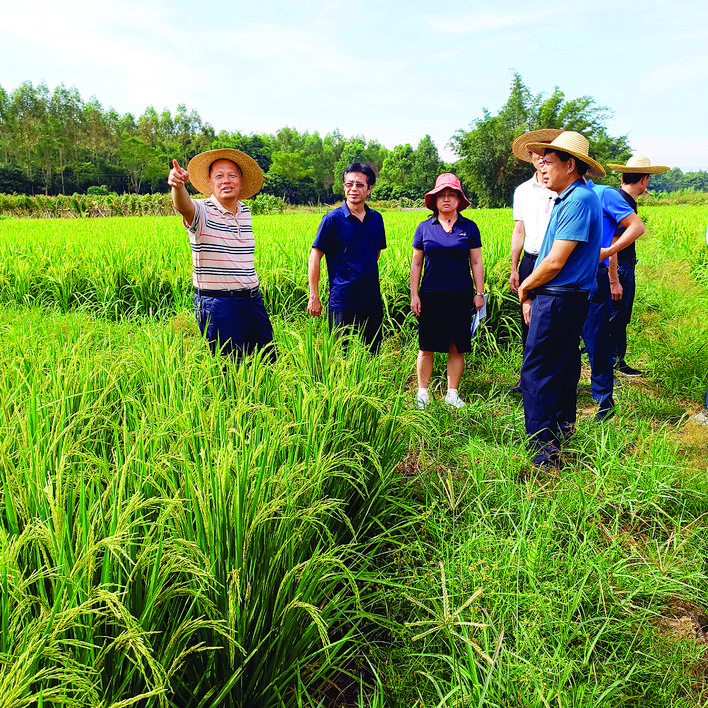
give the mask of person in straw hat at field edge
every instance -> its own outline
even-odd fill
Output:
[[[545,185],[558,194],[533,272],[519,286],[518,295],[529,330],[521,373],[525,423],[534,465],[560,466],[560,443],[574,431],[580,364],[579,338],[589,307],[589,293],[596,276],[602,236],[602,211],[598,197],[583,179],[586,173],[604,176],[604,169],[588,155],[589,141],[579,133],[565,130],[550,143],[537,142],[528,144],[528,148],[542,156],[541,174]]]
[[[512,145],[512,153],[520,160],[532,163],[535,171],[532,177],[519,185],[514,191],[512,217],[514,224],[511,240],[511,269],[509,283],[512,290],[517,293],[519,285],[532,271],[547,227],[556,193],[548,189],[543,183],[540,170],[540,155],[529,150],[527,145],[532,142],[549,142],[558,136],[562,131],[558,129],[542,129],[529,132],[516,138]],[[528,328],[522,315],[521,320],[522,342],[522,352],[527,338]],[[521,378],[508,390],[512,393],[521,393]]]
[[[635,294],[635,268],[637,261],[635,243],[636,238],[623,225],[619,225],[615,232],[615,240],[611,249],[616,249],[619,282],[622,288],[621,298],[613,300],[610,318],[610,350],[614,366],[617,372],[626,376],[640,376],[642,372],[628,365],[625,360],[627,345],[627,327],[630,322]],[[663,173],[669,170],[668,166],[653,166],[647,156],[635,155],[630,158],[625,165],[608,163],[607,167],[621,174],[621,187],[618,192],[637,214],[637,198],[647,191],[650,175]]]
[[[183,222],[189,233],[192,255],[195,310],[200,331],[206,338],[212,351],[237,357],[251,353],[259,348],[266,348],[272,362],[275,357],[272,327],[264,306],[254,265],[255,244],[250,210],[241,200],[254,196],[262,187],[263,175],[257,162],[244,153],[234,149],[217,149],[193,157],[185,171],[175,159],[168,176],[174,207],[183,216]],[[191,200],[185,186],[188,180],[207,200]]]
[[[612,302],[622,297],[622,289],[618,278],[617,257],[613,252],[612,245],[617,227],[621,225],[625,227],[628,239],[634,240],[644,233],[644,224],[615,188],[605,185],[596,185],[588,178],[587,183],[592,187],[600,200],[603,213],[603,228],[602,245],[596,280],[590,292],[590,309],[581,334],[586,347],[591,368],[591,390],[593,398],[599,404],[595,420],[602,421],[614,417],[614,375],[610,341],[610,316],[612,309]]]

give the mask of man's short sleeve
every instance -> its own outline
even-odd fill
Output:
[[[601,204],[604,211],[618,224],[627,217],[635,212],[625,199],[621,196],[617,190],[611,188],[602,190],[602,195]]]
[[[516,187],[514,193],[513,200],[512,217],[514,221],[524,221],[523,210],[524,201],[523,196],[523,184]]]
[[[319,225],[317,233],[314,241],[312,247],[320,250],[325,253],[331,248],[332,240],[334,233],[333,219],[330,212],[324,215]]]
[[[202,210],[203,206],[201,203],[202,200],[191,200],[195,208],[195,212],[191,224],[187,224],[183,218],[183,223],[186,229],[192,234],[196,235],[198,232],[200,224],[202,220]]]
[[[554,236],[554,240],[566,240],[582,242],[588,242],[589,233],[592,221],[592,210],[589,205],[580,200],[569,200],[562,204],[557,216],[556,226]]]
[[[384,250],[387,246],[385,234],[385,230],[384,223],[382,215],[378,212],[374,212],[378,225],[379,229],[379,236],[378,249],[379,251]]]

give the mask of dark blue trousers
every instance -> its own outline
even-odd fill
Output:
[[[561,441],[573,431],[576,418],[577,388],[581,367],[579,346],[580,334],[588,312],[589,302],[581,298],[544,295],[536,295],[532,301],[529,331],[524,354],[521,376],[526,431],[530,438],[529,447],[535,454],[534,463],[556,462]]]
[[[625,360],[627,345],[627,327],[631,319],[636,287],[635,273],[636,261],[618,260],[618,267],[619,280],[623,290],[622,300],[612,302],[612,309],[610,315],[610,349],[614,364],[617,365]]]
[[[614,407],[613,394],[614,376],[613,365],[610,349],[609,323],[611,307],[611,294],[607,267],[601,265],[598,269],[596,280],[591,289],[590,294],[588,315],[582,329],[582,336],[589,358],[591,369],[591,390],[594,400],[599,404],[600,410],[606,410]]]
[[[330,329],[337,337],[340,332],[358,333],[372,354],[377,353],[382,343],[383,305],[372,308],[349,310],[328,310],[328,321]]]
[[[229,298],[215,298],[194,294],[195,313],[200,332],[205,336],[212,353],[240,357],[251,353],[260,348],[267,348],[270,360],[275,361],[275,349],[273,343],[273,330],[261,297],[260,292],[253,297]]]

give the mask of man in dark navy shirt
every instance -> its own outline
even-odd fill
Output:
[[[306,312],[314,316],[321,316],[322,306],[319,296],[320,267],[322,256],[326,259],[329,281],[328,319],[331,330],[353,330],[359,332],[364,342],[375,353],[381,344],[381,329],[383,313],[379,282],[378,259],[386,244],[383,220],[380,214],[366,206],[365,202],[375,184],[376,176],[370,166],[353,162],[342,175],[345,201],[341,206],[327,213],[321,221],[308,261],[309,298]]]
[[[628,237],[624,227],[620,225],[616,230],[613,248],[617,250],[619,282],[622,288],[621,298],[613,300],[613,307],[610,316],[610,346],[615,369],[626,376],[640,376],[643,372],[628,365],[625,361],[627,346],[627,326],[630,322],[635,294],[635,267],[637,260],[634,239]],[[626,165],[608,163],[608,167],[622,174],[622,186],[619,193],[637,214],[637,198],[647,191],[650,175],[663,173],[670,167],[652,165],[648,157],[636,155],[630,158]]]

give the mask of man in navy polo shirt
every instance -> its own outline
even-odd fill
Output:
[[[610,341],[610,317],[612,309],[612,302],[622,298],[622,287],[619,281],[615,248],[611,250],[617,227],[621,224],[627,231],[627,238],[634,240],[644,233],[644,224],[615,188],[605,185],[595,185],[591,180],[587,180],[587,184],[594,189],[600,201],[603,214],[603,230],[601,258],[611,252],[612,255],[601,260],[598,266],[596,279],[591,288],[589,312],[582,333],[591,366],[591,391],[594,399],[598,404],[596,420],[601,421],[613,417],[615,404],[613,399],[614,375]]]
[[[309,298],[306,312],[314,316],[321,316],[322,306],[319,296],[320,265],[322,257],[326,258],[329,281],[328,318],[330,329],[336,331],[346,329],[357,331],[374,354],[381,344],[383,312],[379,281],[378,260],[381,250],[387,246],[382,216],[364,203],[375,185],[376,177],[370,166],[353,162],[342,175],[345,201],[341,206],[327,213],[321,221],[308,261]]]
[[[602,213],[598,197],[582,178],[587,173],[604,176],[604,169],[588,155],[589,142],[580,133],[565,131],[550,143],[530,143],[527,148],[543,155],[542,177],[546,186],[558,194],[534,270],[519,286],[518,295],[529,328],[521,374],[526,429],[534,464],[559,466],[560,462],[559,450],[562,439],[572,433],[576,418],[577,386],[580,374],[579,338],[588,310],[588,295],[597,271],[602,233]]]

